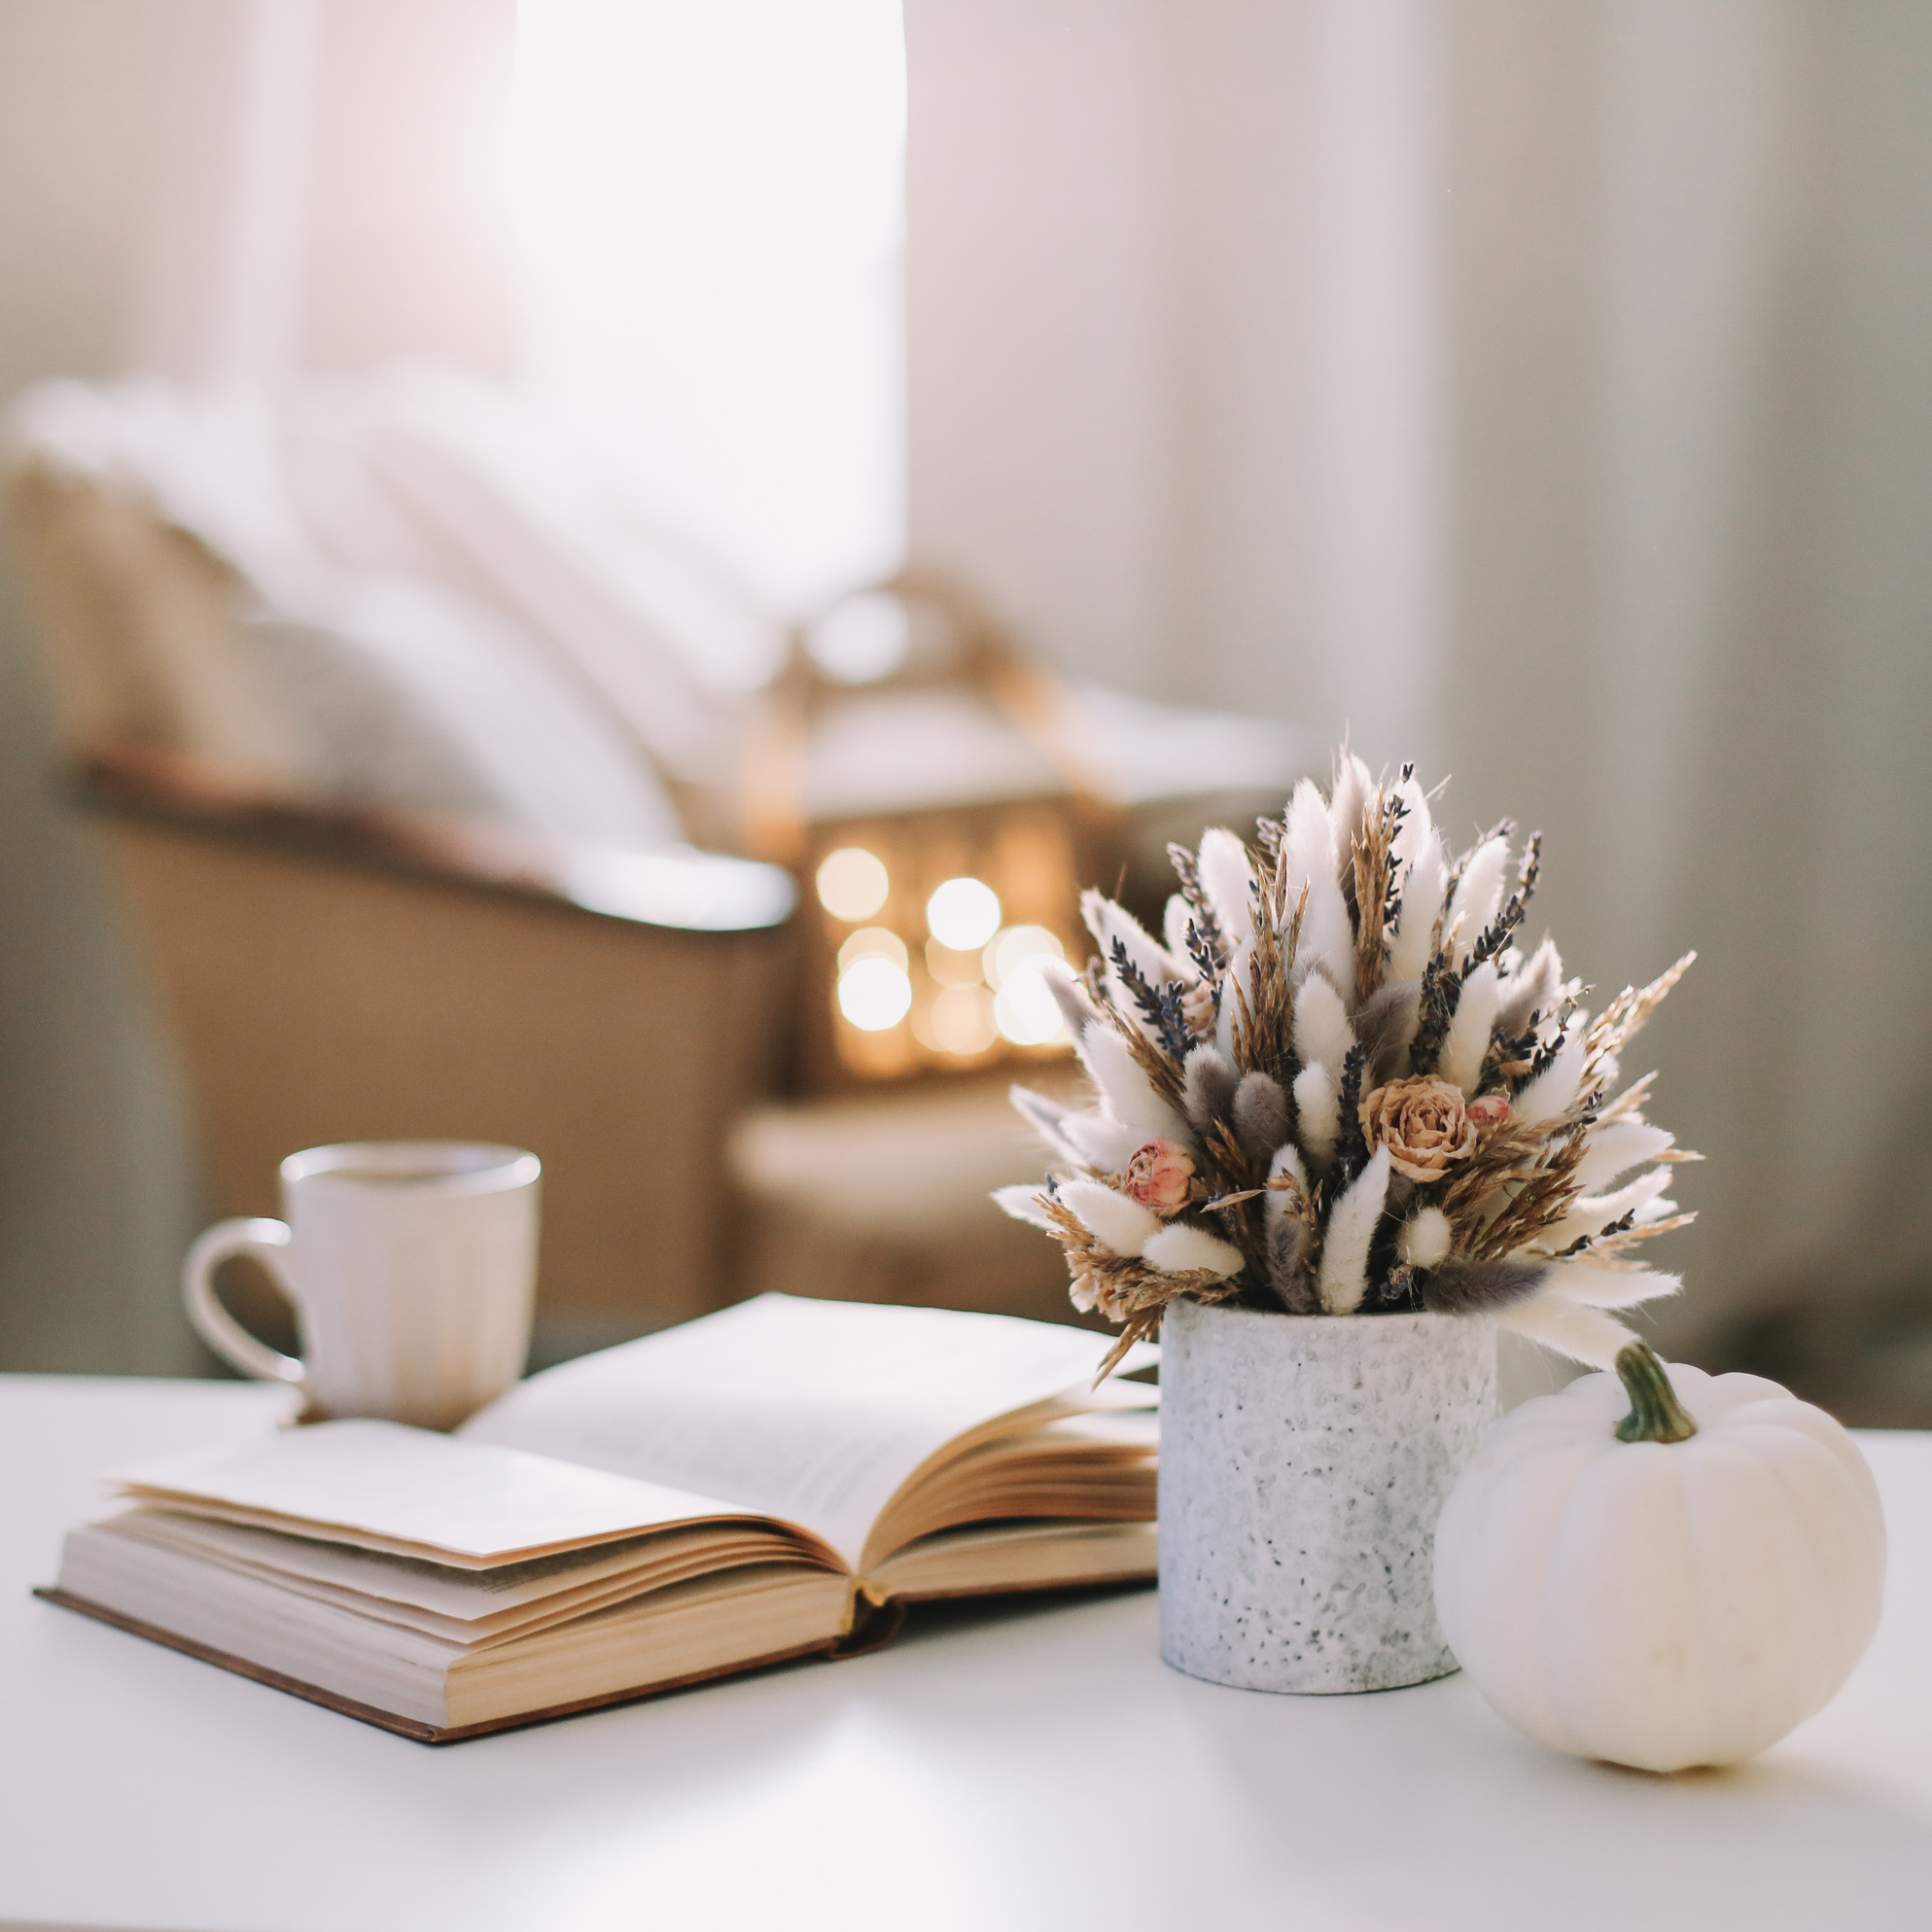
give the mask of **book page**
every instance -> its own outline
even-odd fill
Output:
[[[186,1506],[208,1505],[275,1527],[345,1530],[366,1544],[405,1554],[427,1554],[459,1566],[486,1566],[672,1526],[737,1519],[746,1513],[731,1501],[592,1468],[383,1422],[348,1420],[288,1429],[244,1447],[185,1453],[112,1477],[128,1495]]]
[[[803,1526],[820,1535],[856,1571],[873,1522],[900,1485],[952,1439],[999,1416],[1087,1387],[1111,1344],[1107,1336],[1011,1317],[905,1307],[818,1301],[773,1294],[539,1374],[462,1425],[461,1440],[512,1446],[653,1482],[693,1489]]]
[[[207,1588],[218,1593],[227,1574],[273,1584],[297,1598],[320,1602],[467,1647],[503,1642],[698,1578],[739,1569],[831,1568],[791,1558],[767,1534],[725,1528],[673,1530],[488,1570],[463,1570],[423,1561],[287,1536],[275,1539],[334,1558],[337,1570],[360,1566],[349,1582],[315,1573],[320,1564],[256,1562],[234,1539],[270,1537],[270,1533],[137,1505],[86,1527],[89,1535],[138,1543],[195,1558],[209,1565]],[[502,1575],[517,1576],[550,1566],[557,1587],[524,1601],[501,1602],[491,1585]],[[600,1551],[612,1548],[636,1552],[640,1547],[664,1553],[640,1564],[634,1557],[614,1574],[601,1574]]]
[[[614,1582],[627,1585],[682,1563],[738,1562],[750,1549],[758,1561],[772,1560],[772,1538],[753,1528],[714,1524],[671,1528],[478,1569],[183,1512],[173,1508],[138,1502],[97,1519],[96,1527],[288,1580],[297,1586],[318,1585],[355,1595],[372,1604],[397,1601],[456,1621],[475,1622]]]

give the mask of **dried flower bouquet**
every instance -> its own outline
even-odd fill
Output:
[[[1121,1346],[1153,1333],[1176,1296],[1338,1317],[1412,1310],[1484,1315],[1577,1359],[1607,1367],[1632,1335],[1611,1314],[1680,1286],[1633,1257],[1638,1245],[1693,1219],[1665,1196],[1673,1163],[1698,1159],[1641,1114],[1653,1073],[1616,1094],[1620,1053],[1691,964],[1690,953],[1648,987],[1621,992],[1592,1023],[1549,938],[1526,957],[1516,942],[1539,871],[1540,834],[1530,836],[1510,879],[1514,826],[1506,820],[1452,861],[1411,767],[1380,781],[1345,753],[1329,797],[1303,780],[1281,821],[1259,820],[1253,847],[1227,830],[1209,830],[1196,853],[1170,847],[1181,888],[1168,902],[1162,943],[1102,894],[1086,893],[1082,912],[1102,954],[1081,975],[1047,969],[1097,1105],[1073,1111],[1021,1087],[1012,1099],[1056,1158],[1046,1183],[998,1189],[1000,1206],[1062,1242],[1075,1305],[1123,1324]]]

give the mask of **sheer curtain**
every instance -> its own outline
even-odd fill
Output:
[[[1571,966],[1607,992],[1697,946],[1701,960],[1643,1042],[1663,1073],[1656,1114],[1710,1157],[1677,1190],[1703,1219],[1670,1243],[1690,1289],[1657,1320],[1665,1344],[1719,1365],[1751,1311],[1795,1298],[1844,1311],[1887,1297],[1932,1320],[1924,1166],[1932,1010],[1920,997],[1932,911],[1924,822],[1932,791],[1932,10],[1873,0],[907,0],[912,547],[973,573],[1048,652],[1085,672],[1289,717],[1452,777],[1447,823],[1472,829],[1509,812],[1548,834],[1540,907]]]
[[[1932,776],[1922,742],[1932,689],[1932,14],[1905,5],[1623,1],[1552,20],[1528,5],[1471,13],[1448,78],[1458,103],[1451,167],[1466,191],[1451,233],[1457,363],[1453,760],[1475,774],[1478,814],[1509,791],[1561,800],[1565,866],[1550,902],[1594,978],[1619,982],[1695,943],[1701,962],[1655,1028],[1667,1117],[1712,1157],[1682,1190],[1704,1217],[1681,1242],[1693,1294],[1666,1318],[1666,1335],[1698,1338],[1750,1305],[1799,1298],[1855,1320],[1857,1304],[1891,1295],[1932,1313],[1924,1162],[1932,1020],[1921,999],[1932,915],[1925,825]],[[1514,142],[1506,130],[1534,102],[1534,132]]]

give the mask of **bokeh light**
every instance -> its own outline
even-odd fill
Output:
[[[1006,974],[994,1001],[994,1017],[999,1033],[1014,1044],[1029,1046],[1044,1045],[1065,1035],[1060,1006],[1038,966],[1045,955],[1035,955]]]
[[[1050,930],[1038,926],[1023,925],[1008,928],[997,933],[984,950],[983,967],[986,982],[997,991],[1028,961],[1048,958],[1065,961],[1065,952],[1061,941]]]
[[[905,943],[897,934],[883,927],[866,927],[852,933],[840,948],[837,959],[838,969],[842,974],[862,960],[880,959],[890,962],[903,973],[908,968],[909,957]]]
[[[889,959],[870,957],[860,960],[839,977],[837,995],[840,1011],[850,1023],[865,1032],[883,1032],[896,1025],[908,1013],[912,999],[911,981],[905,969]]]
[[[849,923],[870,918],[882,908],[890,892],[890,878],[885,864],[872,853],[857,846],[835,849],[821,862],[816,874],[816,888],[822,906],[834,917]]]
[[[972,877],[958,877],[944,882],[931,894],[927,906],[928,924],[931,936],[954,951],[975,951],[983,947],[999,929],[1002,917],[998,896],[983,881]]]
[[[982,955],[977,951],[959,952],[935,939],[931,939],[926,943],[925,954],[928,969],[934,981],[943,986],[972,986],[980,983],[983,969]]]
[[[990,996],[979,986],[953,986],[940,991],[933,1000],[928,1023],[932,1042],[942,1050],[962,1057],[983,1052],[994,1043],[996,1034]]]

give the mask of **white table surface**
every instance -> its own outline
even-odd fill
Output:
[[[0,1376],[0,1924],[137,1927],[149,1932],[346,1932],[719,1927],[1075,1928],[1311,1928],[1311,1932],[1616,1932],[1932,1927],[1932,1435],[1864,1435],[1891,1524],[1892,1563],[1885,1625],[1836,1703],[1749,1768],[1665,1780],[1566,1760],[1508,1732],[1463,1677],[1364,1698],[1300,1699],[1230,1692],[1179,1676],[1159,1663],[1151,1590],[1023,1609],[929,1611],[892,1650],[838,1664],[813,1663],[440,1750],[408,1742],[28,1598],[29,1585],[53,1578],[61,1529],[96,1500],[95,1471],[130,1457],[264,1430],[279,1397],[236,1385]]]

